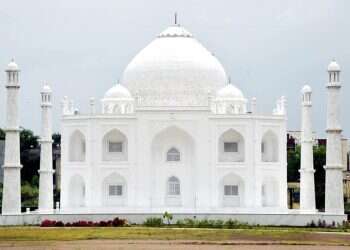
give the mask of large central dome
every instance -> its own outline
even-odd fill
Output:
[[[180,26],[171,26],[164,31],[154,40],[134,57],[125,70],[122,79],[122,84],[131,91],[132,95],[137,99],[139,107],[203,107],[208,105],[208,93],[215,94],[216,91],[227,83],[227,79],[225,71],[220,62],[205,48],[194,38],[190,32]]]

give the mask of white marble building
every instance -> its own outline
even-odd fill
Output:
[[[97,112],[94,98],[90,100],[90,114],[80,114],[69,97],[63,100],[62,133],[62,159],[61,210],[68,212],[131,212],[135,211],[150,212],[226,212],[278,213],[287,211],[286,117],[284,97],[279,98],[275,109],[269,114],[256,113],[256,99],[252,98],[250,103],[240,90],[229,81],[224,69],[216,57],[199,43],[185,28],[175,24],[159,34],[151,43],[138,53],[125,69],[120,82],[107,91],[101,101],[102,107],[101,112]]]
[[[96,99],[90,98],[90,113],[84,114],[80,113],[71,99],[65,97],[62,103],[62,124],[61,207],[53,205],[52,164],[52,120],[51,116],[52,98],[51,88],[45,84],[41,93],[42,126],[39,195],[39,209],[34,212],[21,213],[21,196],[19,128],[19,109],[20,69],[13,60],[7,66],[5,148],[1,225],[39,224],[45,218],[70,222],[78,220],[105,220],[119,216],[135,223],[142,223],[146,217],[160,215],[166,211],[173,212],[177,219],[196,215],[200,218],[223,219],[235,219],[249,223],[265,225],[306,225],[312,221],[324,220],[328,223],[341,223],[347,218],[344,214],[342,173],[344,169],[342,157],[342,132],[340,120],[340,102],[341,86],[339,65],[333,60],[328,66],[327,95],[327,151],[325,189],[325,212],[318,212],[315,206],[314,174],[312,144],[312,92],[309,86],[302,88],[301,111],[301,208],[297,210],[287,210],[286,113],[286,101],[284,97],[277,99],[276,108],[269,114],[257,113],[257,99],[252,97],[250,103],[240,90],[230,82],[221,63],[186,30],[177,24],[164,31],[132,60],[126,68],[119,83],[108,90],[101,101],[101,111],[97,112]]]

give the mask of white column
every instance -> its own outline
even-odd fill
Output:
[[[338,64],[333,60],[328,66],[329,80],[327,87],[327,139],[326,162],[325,171],[326,169],[325,198],[325,212],[332,214],[344,214],[343,185],[343,173],[341,143],[341,133],[342,131],[340,123],[340,91],[341,85],[339,80],[340,68]]]
[[[11,214],[21,214],[21,182],[20,171],[21,167],[20,160],[19,117],[19,91],[20,87],[19,82],[19,71],[17,64],[12,60],[8,65],[6,72],[7,74],[7,83],[6,87],[7,91],[6,120],[6,124],[5,133],[6,131],[5,145],[4,174],[3,186],[2,209],[2,215]]]
[[[313,160],[313,144],[312,117],[311,113],[312,107],[312,102],[311,98],[312,92],[311,86],[305,85],[302,90],[302,100],[301,123],[301,152],[300,177],[300,208],[301,212],[312,213],[316,212],[315,199],[314,169]]]
[[[40,166],[39,175],[40,173],[39,182],[39,213],[53,213],[53,173],[54,173],[52,165],[52,129],[51,110],[52,106],[51,99],[51,88],[45,84],[41,92],[42,125],[41,137],[40,141],[41,145]]]

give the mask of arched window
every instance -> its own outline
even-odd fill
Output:
[[[262,139],[261,146],[261,161],[264,162],[278,162],[278,153],[279,155],[278,146],[278,139],[276,135],[271,131],[269,131],[265,133]]]
[[[86,143],[84,135],[79,131],[77,129],[71,136],[69,142],[69,160],[75,162],[81,162],[85,161],[86,149]]]
[[[243,207],[244,205],[244,183],[243,179],[239,176],[235,174],[232,173],[225,176],[224,176],[219,185],[220,185],[221,198],[222,206],[225,207]]]
[[[176,162],[180,161],[181,157],[180,159],[180,154],[179,150],[173,147],[171,148],[167,151],[167,155],[166,158],[168,162]]]
[[[103,200],[102,201],[103,205],[108,206],[122,206],[126,204],[127,190],[127,184],[125,178],[120,175],[116,173],[113,173],[106,177],[105,177],[102,183]]]
[[[179,196],[181,194],[180,187],[180,182],[178,178],[173,176],[168,179],[167,189],[167,194],[170,196]]]

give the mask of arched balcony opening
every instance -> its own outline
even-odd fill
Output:
[[[261,161],[264,162],[278,162],[279,159],[278,158],[279,151],[278,144],[278,139],[275,133],[271,131],[267,131],[262,138],[261,147]]]
[[[74,162],[84,162],[86,158],[86,142],[85,137],[81,131],[77,130],[71,134],[69,141],[69,161]]]
[[[240,133],[233,129],[229,129],[229,130],[225,132],[219,137],[218,148],[218,161],[221,162],[244,162],[245,160],[245,142],[243,137]]]
[[[121,131],[117,129],[113,129],[113,130],[107,133],[103,138],[102,144],[103,150],[102,157],[103,161],[127,161],[128,159],[128,142],[127,138]]]
[[[239,176],[235,174],[232,173],[227,175],[223,177],[219,185],[220,194],[220,198],[222,207],[243,207],[244,205],[244,194],[245,192],[244,183],[243,179]]]

